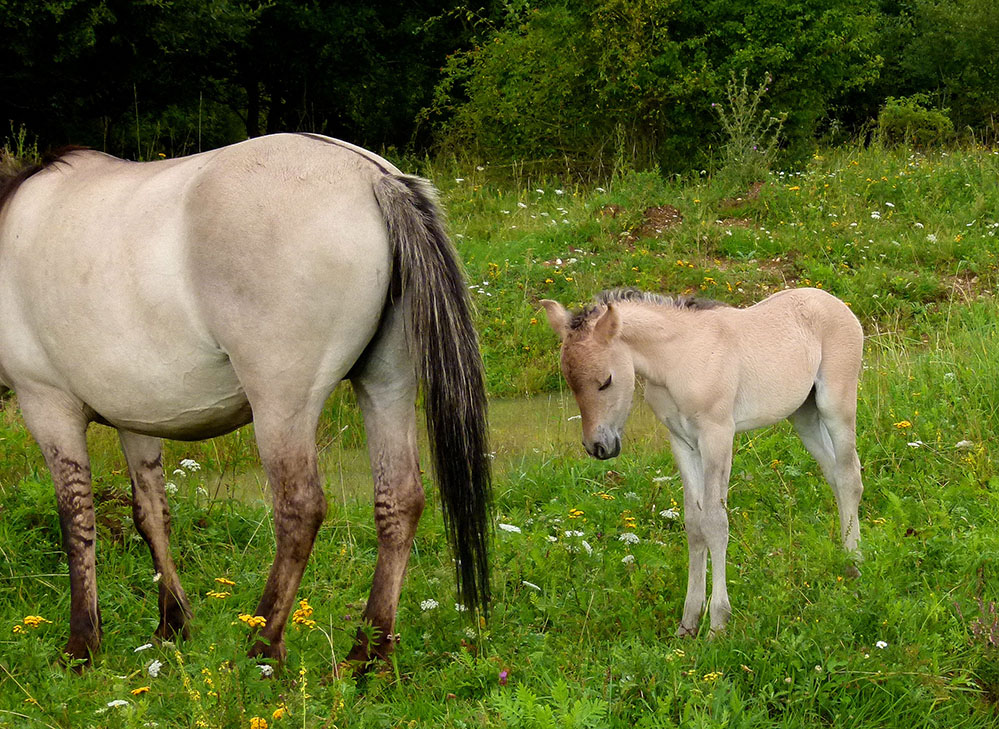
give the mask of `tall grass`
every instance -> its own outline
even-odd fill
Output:
[[[432,488],[404,587],[398,625],[403,637],[392,666],[363,680],[331,674],[350,644],[369,586],[377,548],[359,418],[348,392],[337,392],[322,423],[323,463],[331,505],[299,594],[314,607],[315,627],[289,627],[289,664],[269,680],[245,655],[247,635],[236,614],[253,610],[274,548],[266,491],[248,430],[205,444],[168,444],[168,472],[189,456],[204,467],[173,474],[174,552],[197,615],[192,640],[143,649],[157,621],[151,561],[132,524],[124,464],[111,433],[96,426],[91,436],[98,509],[98,576],[106,635],[93,669],[77,677],[55,662],[67,633],[68,582],[50,480],[11,403],[0,416],[0,727],[250,727],[256,717],[275,727],[991,727],[999,720],[995,604],[999,599],[999,476],[995,470],[999,369],[995,300],[999,156],[985,149],[922,156],[901,150],[820,150],[803,171],[772,175],[757,196],[736,200],[712,177],[672,180],[635,172],[586,188],[548,178],[513,187],[487,166],[429,170],[442,189],[473,289],[493,400],[497,523],[493,617],[477,625],[455,606],[451,563]],[[861,507],[862,577],[847,579],[832,493],[786,424],[737,437],[729,509],[731,531],[728,576],[734,615],[725,636],[675,639],[685,589],[686,555],[681,489],[661,427],[637,404],[620,458],[608,463],[585,458],[571,400],[560,388],[555,340],[535,305],[540,296],[575,304],[617,284],[675,293],[691,291],[743,305],[786,286],[820,285],[848,300],[868,332],[857,429],[866,490]],[[649,208],[675,206],[684,220],[656,234]],[[217,599],[218,578],[231,579],[230,596]],[[29,614],[52,621],[28,626]]]

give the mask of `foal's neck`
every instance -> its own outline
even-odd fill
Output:
[[[660,379],[664,371],[669,371],[672,359],[683,355],[679,351],[678,342],[687,341],[697,336],[698,324],[697,319],[698,311],[644,303],[629,302],[619,304],[621,316],[621,339],[631,351],[636,373],[640,378],[654,382]]]

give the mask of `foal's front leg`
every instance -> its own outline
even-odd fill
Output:
[[[688,585],[683,614],[677,633],[680,637],[695,635],[706,600],[706,564],[709,552],[712,565],[712,589],[709,610],[712,633],[723,631],[732,612],[727,592],[726,569],[728,535],[727,494],[731,466],[733,427],[707,426],[692,436],[689,443],[672,435],[671,445],[684,485],[684,513],[689,552]]]
[[[170,515],[165,493],[161,443],[159,439],[119,430],[119,436],[127,461],[133,489],[133,517],[137,529],[149,547],[155,571],[159,576],[159,589],[158,602],[160,621],[154,636],[161,639],[172,639],[176,636],[189,637],[188,623],[193,615],[170,552]]]

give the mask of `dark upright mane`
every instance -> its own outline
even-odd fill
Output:
[[[74,151],[87,149],[86,147],[76,146],[66,146],[44,154],[41,162],[27,166],[16,172],[6,172],[0,171],[0,212],[5,204],[19,188],[23,182],[37,173],[60,162],[64,161],[65,156]]]
[[[607,290],[598,293],[594,298],[594,303],[574,313],[569,327],[574,330],[579,329],[591,319],[593,315],[608,305],[619,302],[631,302],[644,303],[678,309],[704,310],[730,306],[727,304],[716,300],[688,295],[676,297],[672,297],[644,291],[632,287]]]

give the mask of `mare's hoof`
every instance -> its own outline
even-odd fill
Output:
[[[63,665],[71,667],[74,671],[79,672],[91,665],[93,655],[99,650],[100,639],[98,638],[89,641],[83,637],[71,635],[61,654],[60,661]]]
[[[276,643],[267,643],[258,639],[253,645],[248,652],[249,658],[262,658],[271,659],[281,665],[285,663],[287,651],[284,641],[282,640]]]
[[[178,638],[188,640],[190,636],[189,624],[193,616],[191,609],[185,602],[174,601],[162,611],[159,625],[154,634],[154,639],[172,641]]]

